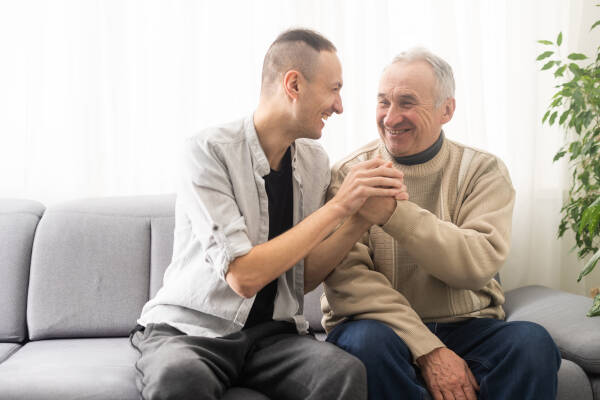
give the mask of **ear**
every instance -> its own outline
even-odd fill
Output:
[[[286,72],[283,78],[283,85],[284,91],[290,100],[293,101],[297,100],[299,93],[299,89],[301,77],[300,73],[293,69]]]
[[[442,106],[443,108],[443,113],[441,119],[441,124],[444,124],[448,122],[452,119],[455,109],[455,107],[456,103],[454,98],[448,98]]]

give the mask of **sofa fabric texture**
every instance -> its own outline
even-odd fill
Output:
[[[590,374],[600,374],[600,319],[587,317],[585,312],[573,312],[573,310],[587,310],[591,307],[593,300],[585,297],[563,292],[558,293],[554,290],[540,286],[532,286],[525,288],[521,288],[510,291],[504,306],[507,312],[509,321],[524,320],[535,322],[545,327],[551,335],[559,348],[563,358],[573,361]]]
[[[28,200],[6,199],[0,199],[0,322],[0,342],[21,342],[27,338],[26,325],[26,308],[31,254],[36,227],[44,211],[44,206],[40,203]]]
[[[0,199],[0,400],[139,399],[135,383],[135,363],[138,353],[129,345],[127,334],[134,326],[143,305],[160,287],[164,272],[171,259],[173,240],[175,195],[159,195],[78,200],[45,208],[39,201]],[[599,340],[600,320],[584,317],[592,299],[534,285],[507,292],[505,309],[509,320],[530,320],[545,326],[561,349],[563,358],[559,376],[558,400],[600,400]],[[305,315],[317,337],[322,340],[325,336],[321,324],[320,297],[323,289],[319,287],[305,296]],[[266,400],[265,396],[248,388],[234,387],[226,393],[224,399]]]

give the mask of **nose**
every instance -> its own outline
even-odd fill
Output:
[[[333,105],[333,110],[338,114],[344,113],[343,112],[343,108],[341,96],[338,94],[335,101]]]
[[[391,128],[401,123],[404,119],[402,111],[398,106],[392,104],[388,109],[386,114],[383,120],[383,123],[386,127]]]

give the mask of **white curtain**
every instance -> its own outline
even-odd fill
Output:
[[[540,124],[554,84],[550,73],[540,73],[535,57],[543,49],[535,40],[554,39],[561,29],[570,48],[584,45],[593,50],[588,29],[598,12],[589,1],[539,0],[484,1],[480,0],[379,1],[325,0],[222,1],[94,0],[0,0],[0,196],[33,198],[48,204],[79,197],[166,193],[174,191],[177,149],[183,139],[204,127],[251,113],[257,103],[262,59],[271,41],[283,30],[292,26],[311,27],[323,33],[337,45],[344,68],[344,113],[329,120],[321,140],[333,162],[359,146],[377,137],[374,116],[376,86],[382,69],[396,53],[416,45],[426,46],[443,57],[453,66],[457,83],[457,112],[445,129],[449,138],[495,153],[506,162],[517,190],[512,253],[501,275],[506,289],[536,283],[582,293],[587,287],[573,283],[578,270],[573,257],[568,255],[569,242],[556,240],[560,205],[566,184],[565,165],[552,164],[552,156],[560,145],[563,134]]]

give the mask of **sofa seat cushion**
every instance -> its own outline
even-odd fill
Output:
[[[73,400],[78,399],[117,400],[138,400],[139,396],[135,381],[135,363],[139,354],[130,346],[128,338],[101,338],[97,339],[61,339],[30,342],[23,346],[0,343],[0,354],[13,353],[6,361],[0,364],[0,400]],[[266,396],[247,388],[234,387],[225,392],[224,400],[270,400]]]
[[[7,359],[21,347],[19,344],[9,343],[0,343],[0,363]]]
[[[540,286],[528,286],[506,292],[506,302],[504,306],[508,321],[522,320],[535,322],[547,329],[559,348],[563,358],[573,361],[580,366],[588,373],[600,374],[600,318],[590,318],[585,315],[592,304],[593,299]]]
[[[587,375],[578,365],[571,361],[563,359],[558,374],[558,379],[557,400],[594,400],[591,383]]]
[[[596,375],[594,375],[590,376],[590,382],[591,382],[594,399],[600,399],[600,374]]]
[[[138,355],[130,345],[127,338],[104,338],[100,339],[82,339],[48,340],[27,343],[7,360],[0,365],[0,400],[26,400],[81,399],[83,394],[88,399],[138,399],[139,395],[135,384],[135,362]]]
[[[270,400],[267,396],[253,390],[247,388],[237,387],[233,387],[226,392],[222,399],[223,400]]]

